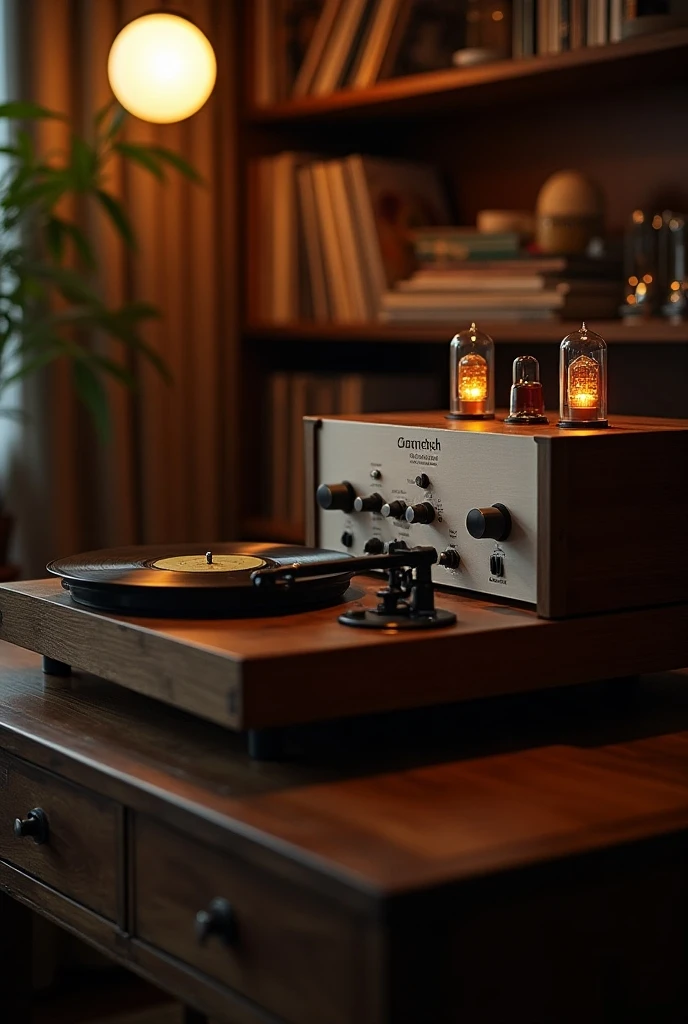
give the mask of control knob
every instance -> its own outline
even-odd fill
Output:
[[[396,500],[382,505],[381,511],[382,517],[404,520],[407,507],[405,502],[401,500]]]
[[[348,481],[334,484],[321,484],[318,488],[316,494],[317,501],[321,508],[325,510],[340,510],[348,513],[352,511],[354,507],[355,493],[354,489]]]
[[[406,509],[405,516],[407,522],[412,523],[428,524],[434,521],[436,513],[432,504],[428,501],[410,506]]]
[[[356,512],[368,511],[370,512],[379,513],[384,504],[384,499],[379,493],[374,493],[365,497],[359,496],[355,498],[353,507]]]
[[[509,510],[502,504],[496,503],[488,508],[474,508],[468,512],[466,520],[466,527],[470,535],[477,539],[490,539],[501,541],[506,539],[511,531],[512,522]]]
[[[444,567],[450,569],[458,569],[460,564],[460,556],[458,551],[454,548],[448,548],[440,553],[438,560],[439,564]]]
[[[380,554],[384,552],[385,545],[381,538],[377,537],[371,537],[364,543],[364,553],[369,554]]]

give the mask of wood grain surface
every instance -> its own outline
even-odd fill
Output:
[[[44,691],[38,658],[7,645],[0,646],[0,744],[9,752],[50,764],[62,774],[171,825],[291,881],[361,910],[384,897],[413,893],[688,827],[688,674],[678,673],[653,678],[632,690],[629,684],[503,698],[449,709],[388,716],[356,731],[354,724],[324,726],[296,736],[294,763],[254,765],[224,730],[97,679],[78,677],[73,690]]]
[[[117,917],[117,883],[116,874],[118,842],[117,809],[113,803],[83,789],[65,782],[54,775],[0,752],[0,857],[82,904],[113,920]],[[13,834],[14,818],[26,818],[28,811],[38,807],[44,811],[48,821],[48,841],[39,845],[30,837],[18,838]]]
[[[540,620],[531,610],[438,592],[436,605],[456,612],[457,625],[437,631],[400,632],[352,629],[338,624],[337,616],[347,602],[373,605],[381,582],[358,576],[344,604],[311,612],[265,618],[211,621],[132,619],[95,613],[75,606],[56,581],[40,580],[0,586],[0,638],[57,659],[200,716],[234,728],[271,727],[518,692],[678,667],[688,664],[688,606],[677,605],[559,621]],[[511,666],[528,665],[527,671],[510,671]]]

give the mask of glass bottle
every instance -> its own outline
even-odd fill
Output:
[[[463,419],[494,419],[494,343],[491,337],[477,329],[473,322],[469,329],[459,332],[452,340],[450,346],[450,418]]]
[[[606,365],[607,346],[603,338],[586,327],[584,322],[581,329],[568,335],[560,344],[560,427],[600,428],[607,427],[607,388]]]
[[[540,381],[538,360],[533,356],[518,356],[513,362],[513,382],[510,394],[510,411],[504,422],[509,424],[548,424],[545,414],[543,389]]]

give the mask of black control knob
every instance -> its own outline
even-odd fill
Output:
[[[407,522],[412,523],[428,524],[434,521],[436,515],[435,510],[430,502],[424,502],[410,506],[406,509],[405,516]]]
[[[470,535],[477,539],[485,538],[500,541],[505,540],[509,535],[512,525],[511,515],[506,507],[498,502],[488,508],[471,509],[467,515],[466,527]]]
[[[381,538],[377,537],[371,537],[365,542],[364,549],[364,553],[369,554],[380,554],[384,552],[385,545]]]
[[[348,481],[344,481],[336,484],[321,484],[318,488],[316,494],[317,501],[321,508],[325,510],[340,510],[346,512],[350,512],[353,510],[355,497],[356,497],[354,489]]]
[[[400,519],[404,520],[407,507],[405,502],[400,500],[396,500],[382,505],[381,512],[382,516],[389,518]]]
[[[450,569],[455,569],[459,568],[460,562],[460,556],[458,551],[454,548],[448,548],[440,553],[438,561],[440,565]]]
[[[237,931],[235,915],[232,906],[225,898],[214,898],[206,909],[198,912],[195,918],[195,927],[197,940],[200,945],[204,945],[209,938],[216,936],[225,946],[232,946],[237,940]]]
[[[425,490],[427,490],[430,484],[430,480],[427,474],[422,473],[415,477],[415,482],[417,486]]]
[[[351,531],[344,531],[340,539],[343,546],[349,548],[353,546],[354,542],[354,537]]]
[[[47,816],[41,808],[35,808],[29,811],[25,819],[15,818],[13,831],[16,838],[32,838],[36,844],[42,844],[47,843],[49,836],[49,829]]]
[[[384,498],[377,492],[365,497],[357,496],[354,501],[354,511],[359,512],[365,511],[379,513],[384,504]]]

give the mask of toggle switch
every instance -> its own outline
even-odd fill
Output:
[[[417,486],[425,490],[429,488],[430,484],[430,480],[427,474],[422,473],[415,477],[415,482]]]
[[[458,551],[454,548],[448,548],[440,553],[438,561],[441,566],[450,569],[458,569],[460,564],[460,556]]]

